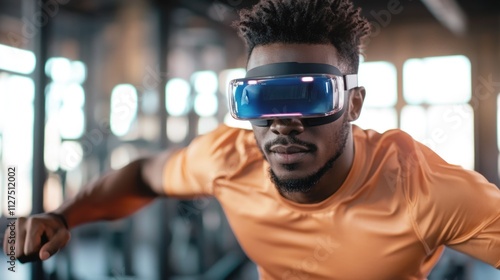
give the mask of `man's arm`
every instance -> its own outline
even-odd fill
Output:
[[[496,219],[482,227],[480,231],[476,233],[468,239],[464,241],[449,245],[450,248],[453,249],[490,264],[500,270],[500,213]]]
[[[40,259],[45,260],[64,247],[69,240],[70,236],[69,230],[81,224],[103,220],[114,220],[126,217],[152,202],[156,197],[164,195],[162,174],[163,168],[172,151],[166,151],[156,156],[137,160],[118,170],[107,173],[96,181],[86,186],[73,198],[65,202],[52,213],[61,214],[67,222],[68,228],[67,230],[63,222],[53,215],[43,214],[38,214],[25,218],[18,218],[16,228],[15,257],[21,259],[38,255]],[[4,240],[4,250],[7,255],[13,245],[8,242],[6,233]]]
[[[141,159],[132,162],[121,169],[107,173],[95,182],[85,187],[72,199],[67,201],[53,212],[64,215],[70,228],[86,223],[101,220],[113,220],[122,218],[130,215],[151,202],[154,198],[164,195],[162,178],[163,168],[171,152],[164,152],[154,157]]]

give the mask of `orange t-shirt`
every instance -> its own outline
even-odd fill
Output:
[[[198,137],[186,148],[176,153],[166,165],[163,174],[165,191],[169,197],[192,198],[202,195],[213,195],[218,199],[240,244],[246,253],[258,266],[260,279],[287,279],[294,280],[315,279],[372,279],[425,279],[438,260],[445,245],[495,266],[500,267],[500,190],[479,174],[447,163],[428,148],[412,139],[409,135],[399,130],[392,130],[382,134],[353,126],[355,153],[354,163],[346,180],[336,193],[322,202],[313,204],[298,204],[283,198],[269,180],[268,165],[257,147],[252,131],[228,127],[223,125],[211,133]]]

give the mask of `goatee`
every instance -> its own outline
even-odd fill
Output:
[[[346,146],[349,133],[350,125],[346,117],[342,124],[342,128],[337,138],[341,144],[334,155],[321,167],[315,172],[307,176],[301,178],[291,179],[282,179],[277,176],[271,168],[268,169],[269,174],[271,180],[277,188],[280,193],[285,193],[298,192],[305,193],[310,191],[320,180],[334,165],[337,159],[342,155],[344,151]],[[289,166],[285,166],[286,169],[291,171],[295,169],[295,167],[293,164]]]

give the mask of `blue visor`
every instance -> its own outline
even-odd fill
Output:
[[[316,117],[329,115],[334,113],[342,108],[344,93],[340,94],[338,88],[338,83],[342,83],[342,80],[335,76],[327,75],[308,75],[306,76],[284,76],[272,78],[250,79],[239,79],[231,81],[230,85],[231,91],[231,113],[235,118],[245,120],[265,118],[308,117]]]
[[[356,75],[347,75],[343,76],[337,68],[327,64],[295,63],[278,63],[258,67],[247,72],[247,78],[230,81],[228,94],[230,114],[236,119],[243,120],[265,120],[279,118],[319,118],[333,115],[342,110],[345,104],[346,92],[357,85]]]

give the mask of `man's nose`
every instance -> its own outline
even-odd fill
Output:
[[[271,131],[276,134],[287,135],[294,133],[292,134],[301,134],[304,130],[304,126],[301,120],[297,118],[293,118],[289,119],[273,119],[270,128]]]

